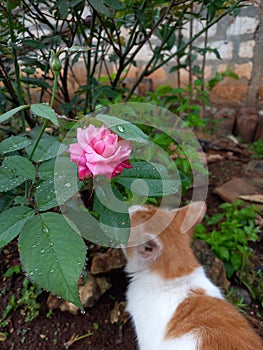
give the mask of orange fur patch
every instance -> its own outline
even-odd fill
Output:
[[[146,232],[155,235],[160,240],[162,247],[162,251],[161,255],[156,262],[152,265],[151,270],[159,274],[163,279],[171,279],[189,274],[194,271],[194,269],[200,266],[191,249],[190,246],[192,231],[182,234],[180,231],[181,225],[185,216],[185,211],[182,209],[177,212],[172,212],[149,206],[147,211],[139,211],[131,216],[131,226],[135,227],[142,224],[142,228],[138,232],[132,229],[129,244],[133,245],[142,243],[144,233]],[[133,254],[135,248],[131,247],[127,249],[127,256]]]
[[[165,280],[173,279],[187,275],[200,266],[193,253],[190,246],[193,230],[188,223],[194,222],[194,224],[200,222],[204,214],[205,208],[198,204],[184,207],[176,211],[170,211],[148,206],[148,210],[143,210],[135,212],[131,217],[131,224],[132,228],[129,242],[129,246],[126,250],[128,255],[140,254],[142,247],[147,249],[147,239],[154,239],[152,245],[148,245],[149,253],[142,251],[146,254],[155,254],[154,248],[156,245],[156,259],[153,259],[149,268]],[[247,322],[239,312],[230,304],[224,300],[214,297],[208,296],[204,290],[200,288],[192,291],[186,298],[177,308],[173,316],[167,326],[165,339],[170,340],[191,333],[195,335],[199,343],[198,350],[263,350],[260,337],[252,330]],[[182,234],[182,226],[189,227],[188,232]]]
[[[260,337],[251,329],[247,322],[239,312],[230,304],[223,300],[206,295],[203,290],[196,290],[179,305],[168,325],[165,339],[170,339],[179,337],[187,333],[191,332],[196,335],[197,339],[200,339],[198,350],[262,350],[263,348]]]

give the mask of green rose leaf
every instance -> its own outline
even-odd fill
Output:
[[[89,3],[97,12],[102,14],[106,16],[106,17],[110,17],[111,16],[111,12],[109,11],[108,7],[104,5],[104,3],[100,0],[88,0]]]
[[[49,84],[44,81],[40,79],[34,78],[30,78],[24,77],[20,79],[22,80],[21,81],[27,84],[36,85],[45,89],[48,89],[49,88]]]
[[[22,110],[30,107],[30,105],[24,105],[17,107],[5,113],[0,116],[0,123],[5,121],[12,117],[14,115],[18,112]]]
[[[109,244],[113,246],[122,244],[127,245],[130,233],[130,218],[128,213],[119,213],[108,208],[106,208],[103,212],[100,217],[100,226],[104,233],[109,239]]]
[[[140,143],[148,143],[150,140],[148,136],[139,128],[135,125],[131,123],[122,120],[114,116],[105,115],[101,114],[97,114],[96,118],[101,121],[111,130],[115,133],[122,138],[126,140],[139,142]]]
[[[94,204],[94,208],[99,214],[99,225],[103,231],[106,236],[109,237],[109,241],[112,244],[127,244],[130,233],[130,219],[127,208],[126,203],[122,201],[122,197],[116,187],[111,187],[109,183],[105,183],[105,184],[98,186],[95,191]]]
[[[27,139],[29,138],[18,136],[12,136],[4,140],[0,143],[0,153],[6,154],[7,153],[13,152],[24,148],[30,145],[31,144],[31,140]]]
[[[71,162],[69,157],[59,157],[55,160],[53,159],[48,161],[41,164],[39,168],[38,174],[41,179],[45,180],[38,185],[35,194],[35,199],[39,210],[45,211],[59,205],[63,204],[77,193],[82,185],[80,181],[77,180],[77,165]]]
[[[53,213],[45,213],[40,216],[35,216],[26,222],[22,230],[19,241],[21,261],[27,273],[32,280],[43,288],[75,304],[80,308],[82,307],[79,297],[78,288],[78,281],[84,265],[86,256],[86,250],[85,245],[80,235],[72,228],[61,214]]]
[[[31,105],[31,112],[37,116],[42,117],[51,121],[54,125],[59,126],[58,120],[54,111],[51,107],[45,104],[35,104]]]
[[[9,156],[4,159],[3,166],[5,166],[12,170],[15,174],[19,174],[25,178],[25,179],[29,179],[34,180],[36,175],[36,173],[34,165],[27,158],[20,156]]]
[[[155,163],[139,162],[132,162],[132,169],[123,169],[123,171],[116,179],[116,181],[133,192],[139,195],[147,197],[160,197],[175,194],[180,190],[180,179],[171,179],[166,169],[163,165]]]
[[[54,172],[55,162],[56,160],[54,158],[42,163],[38,168],[38,175],[40,179],[45,180],[52,179],[54,176]]]
[[[41,184],[37,186],[35,194],[35,199],[37,206],[40,211],[45,211],[54,207],[58,206],[59,204],[56,197],[56,194],[54,186],[54,180],[48,180],[41,183]]]
[[[41,162],[54,158],[58,157],[57,156],[65,151],[67,147],[59,142],[55,137],[47,135],[45,135],[40,141],[36,150],[34,153],[33,157],[33,161],[36,162]],[[30,145],[30,146],[26,148],[26,152],[30,155],[34,145]]]
[[[63,214],[73,222],[76,226],[80,232],[83,237],[87,240],[92,242],[98,244],[109,247],[111,239],[107,236],[105,234],[103,230],[100,226],[99,221],[93,216],[92,216],[90,211],[84,207],[83,203],[80,197],[75,196],[63,206]]]
[[[26,207],[20,207],[22,206],[18,207],[14,207],[9,209],[5,211],[0,214],[0,223],[1,221],[0,230],[0,247],[2,247],[9,243],[11,241],[19,234],[25,223],[28,220],[30,211],[32,214],[33,212],[30,208]]]
[[[28,179],[33,180],[35,179],[35,169],[32,163],[28,159],[21,156],[11,156],[5,158],[0,169],[0,192],[5,192],[17,187],[18,186]]]
[[[105,0],[103,1],[107,4],[106,5],[115,10],[120,10],[124,9],[124,5],[118,0]]]

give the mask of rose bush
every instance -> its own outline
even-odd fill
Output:
[[[109,130],[105,125],[99,128],[91,124],[86,129],[77,128],[77,138],[78,142],[70,145],[68,152],[70,153],[70,160],[78,164],[78,175],[80,180],[83,180],[91,176],[104,175],[108,178],[114,177],[120,174],[123,168],[131,168],[128,158],[130,156],[132,149],[132,143],[126,140],[119,140],[118,135]]]
[[[134,103],[129,106],[117,105],[98,112],[96,116],[85,118],[73,126],[62,142],[44,132],[50,121],[57,127],[60,123],[52,107],[45,104],[22,105],[0,116],[0,123],[10,120],[20,109],[30,109],[30,113],[45,120],[41,128],[37,127],[26,135],[12,136],[0,142],[0,220],[3,224],[0,228],[0,249],[13,240],[18,239],[20,257],[23,268],[32,281],[47,290],[73,303],[81,308],[78,289],[78,282],[86,261],[86,241],[109,247],[119,247],[127,244],[130,232],[130,219],[127,207],[134,204],[143,204],[147,199],[151,203],[161,203],[163,196],[180,195],[180,175],[166,164],[171,162],[160,149],[136,124],[119,118],[124,113],[126,118],[134,120],[134,116],[140,116],[140,124],[146,125],[151,116],[155,114],[162,118],[162,111],[154,105],[144,106]],[[163,110],[164,115],[167,121],[167,111]],[[70,264],[65,256],[70,255]]]

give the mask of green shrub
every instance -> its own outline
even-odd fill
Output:
[[[254,224],[257,213],[256,207],[252,205],[242,207],[242,201],[237,201],[233,203],[225,203],[219,206],[220,212],[210,217],[206,217],[206,227],[200,223],[195,230],[195,238],[200,238],[206,241],[213,251],[215,255],[223,261],[225,265],[227,276],[230,278],[236,272],[244,269],[251,251],[249,247],[249,241],[253,242],[257,241],[260,228]],[[216,227],[209,233],[209,226]]]

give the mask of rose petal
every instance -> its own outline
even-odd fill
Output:
[[[85,164],[86,162],[85,154],[81,146],[77,143],[73,144],[71,144],[68,151],[70,154],[70,160],[78,164]]]
[[[101,155],[102,155],[105,150],[106,145],[104,141],[101,140],[99,141],[94,144],[94,148],[95,152]]]
[[[78,168],[78,175],[80,180],[84,178],[88,177],[93,174],[91,172],[87,167],[80,165]]]
[[[105,126],[98,128],[90,124],[86,129],[77,128],[77,137],[78,143],[70,145],[68,152],[69,152],[71,161],[77,163],[78,165],[79,178],[82,179],[91,175],[92,174],[95,176],[100,175],[104,175],[109,178],[116,176],[122,172],[123,168],[127,168],[131,167],[128,160],[132,150],[132,143],[126,140],[118,141],[118,135],[114,133]]]

